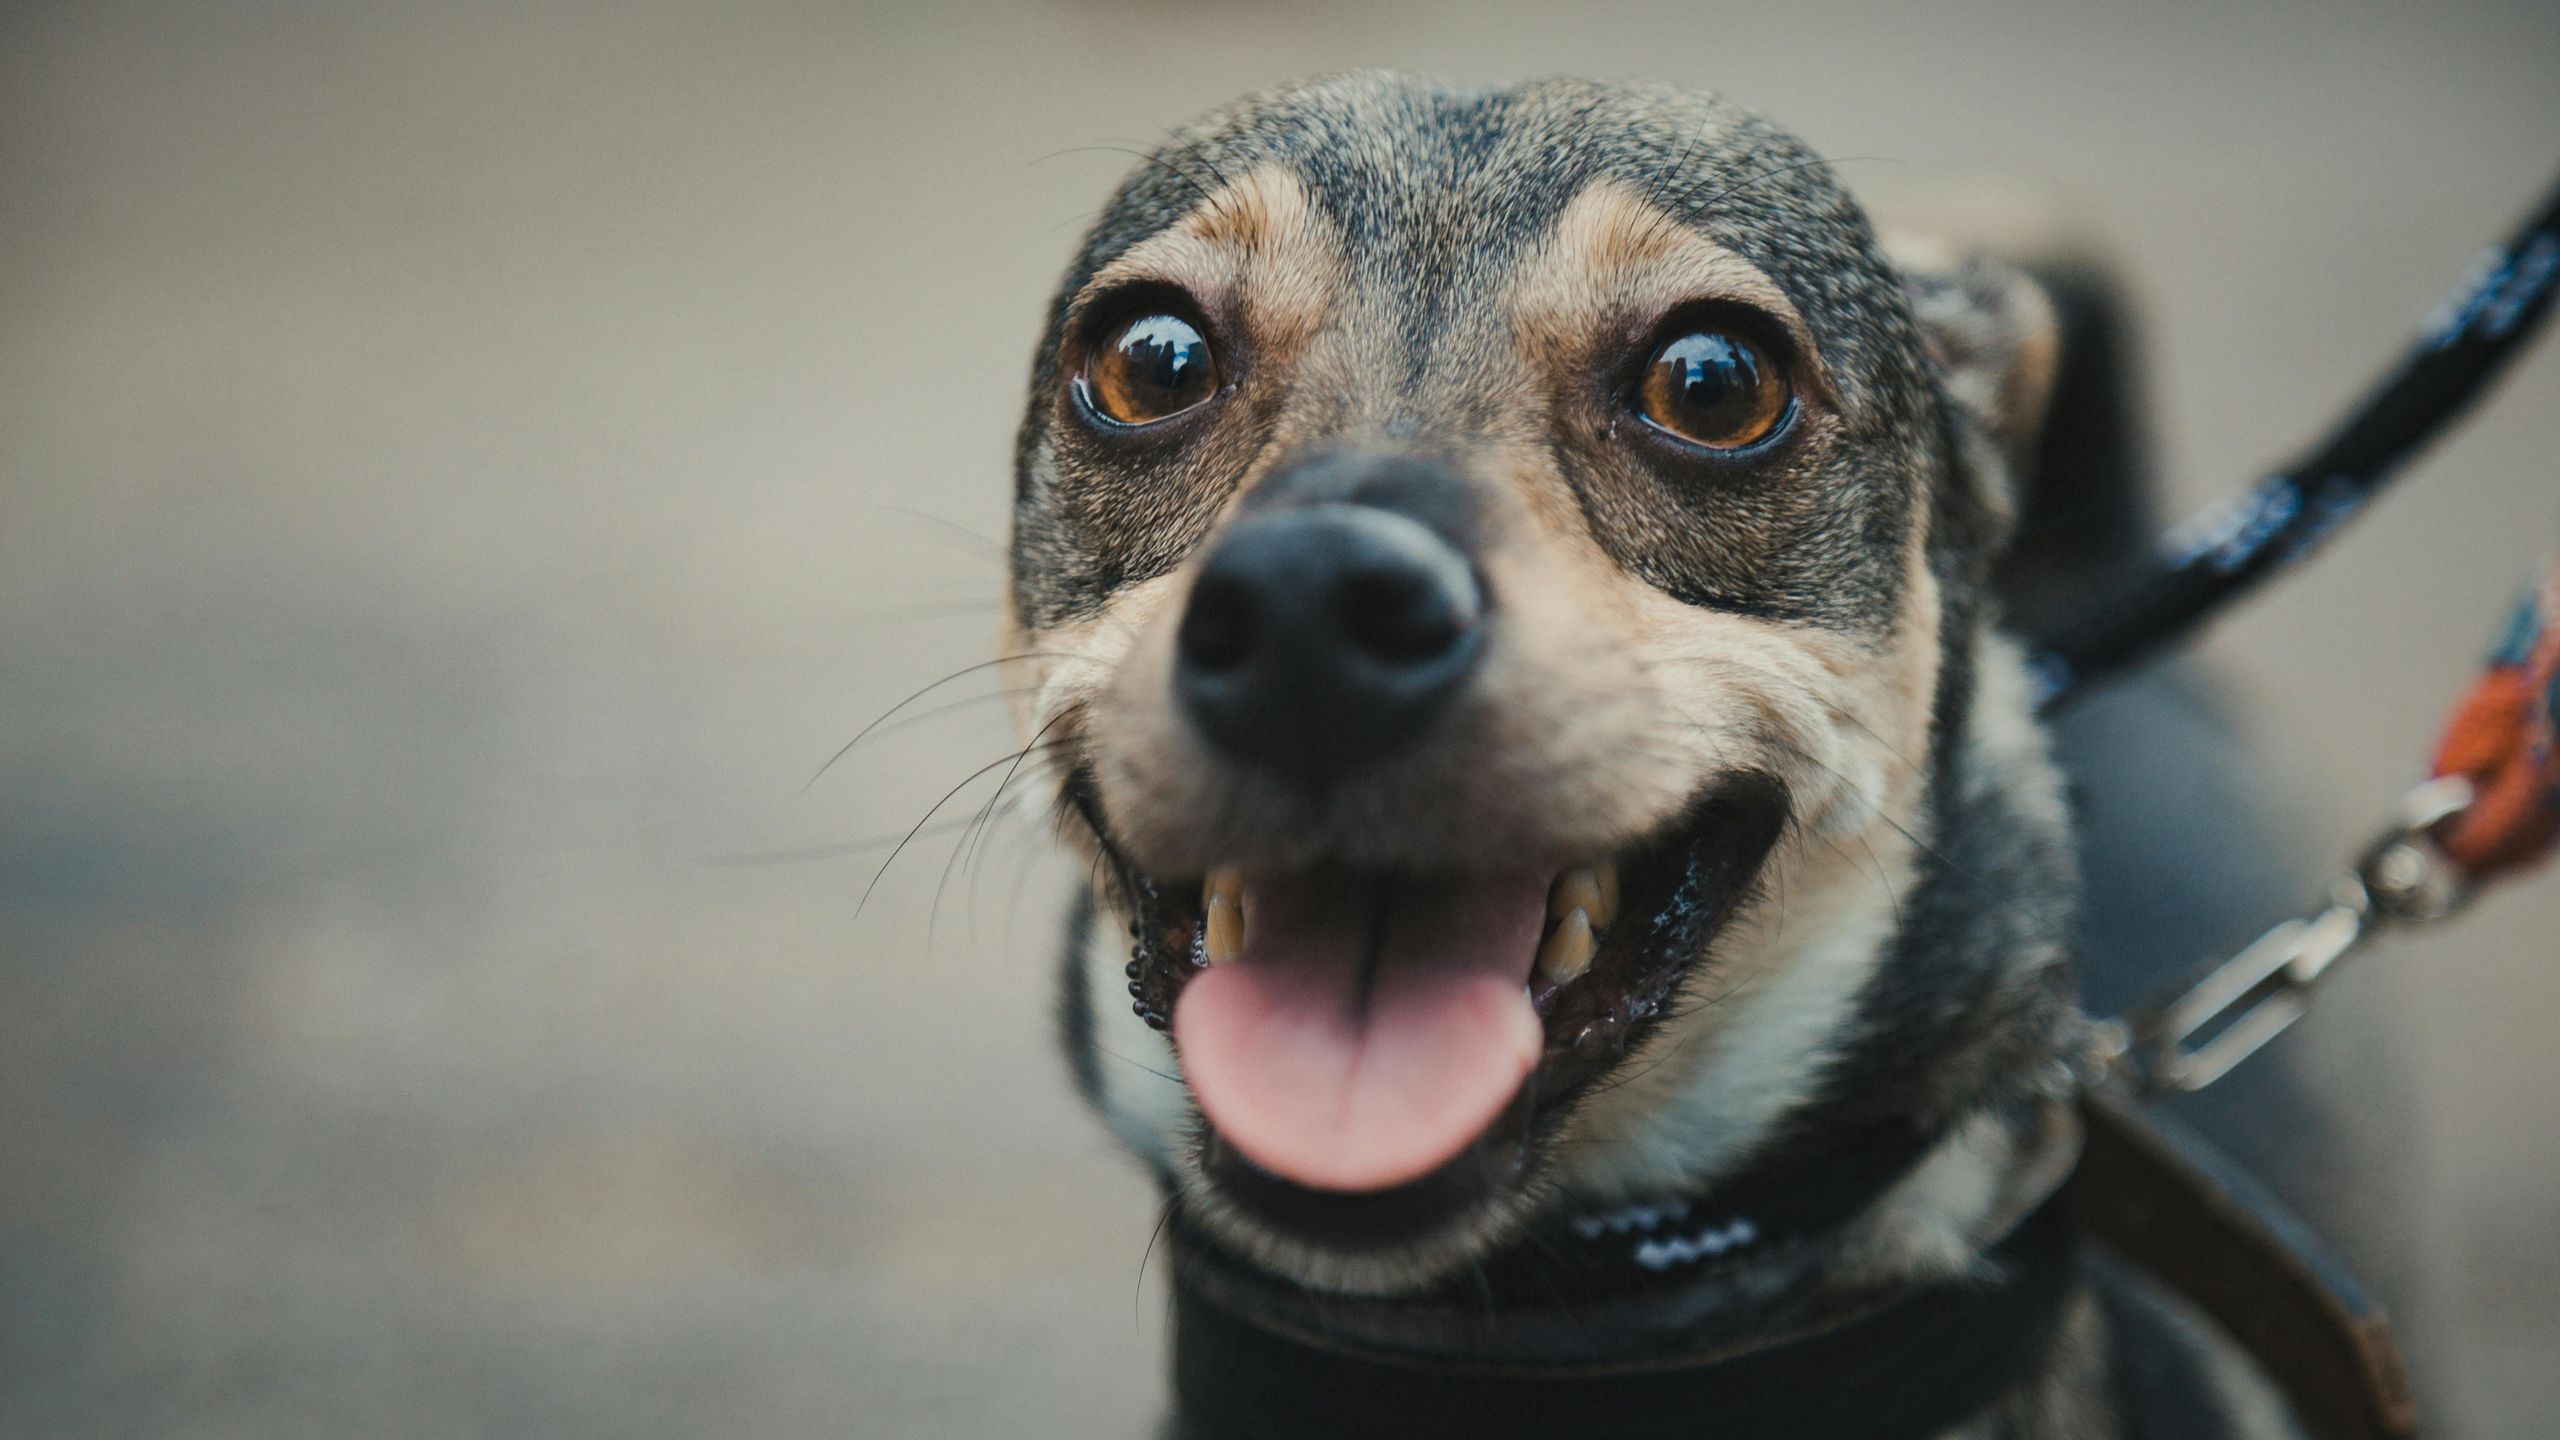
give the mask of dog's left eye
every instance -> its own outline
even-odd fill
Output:
[[[1719,331],[1699,331],[1676,336],[1657,348],[1641,374],[1636,396],[1637,408],[1647,422],[1693,444],[1717,451],[1746,449],[1769,438],[1783,426],[1792,409],[1793,390],[1783,366],[1743,336]]]
[[[1169,313],[1145,313],[1113,326],[1090,351],[1078,386],[1091,408],[1106,420],[1123,425],[1144,425],[1189,410],[1214,396],[1219,384],[1216,359],[1208,340],[1190,321]]]

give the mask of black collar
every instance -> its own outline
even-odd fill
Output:
[[[1687,1197],[1553,1216],[1444,1291],[1450,1301],[1482,1307],[1488,1296],[1551,1304],[1653,1299],[1694,1287],[1701,1278],[1754,1261],[1781,1249],[1801,1248],[1835,1235],[1901,1181],[1947,1134],[1894,1117],[1852,1128],[1819,1149],[1771,1156],[1737,1176]]]
[[[1978,1277],[1883,1297],[1848,1317],[1811,1324],[1776,1311],[1749,1336],[1679,1342],[1678,1309],[1755,1263],[1795,1250],[1814,1262],[1845,1223],[1908,1173],[1937,1137],[1891,1126],[1803,1162],[1775,1167],[1690,1201],[1559,1218],[1437,1293],[1398,1301],[1328,1299],[1269,1278],[1176,1227],[1174,1375],[1187,1435],[1199,1440],[1296,1440],[1300,1437],[1503,1440],[1598,1433],[1638,1440],[1724,1434],[1766,1440],[1897,1440],[1937,1435],[2031,1372],[2069,1287],[2076,1256],[2067,1187],[2041,1204],[1989,1253]]]

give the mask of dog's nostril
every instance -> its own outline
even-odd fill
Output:
[[[1462,563],[1442,566],[1414,565],[1365,570],[1345,577],[1337,600],[1339,623],[1350,642],[1374,659],[1394,664],[1420,664],[1445,656],[1476,624],[1479,597],[1472,575]]]
[[[1242,664],[1252,652],[1257,625],[1256,600],[1251,585],[1232,577],[1213,574],[1202,577],[1185,611],[1177,638],[1184,662],[1207,671],[1228,671]]]
[[[1177,634],[1176,692],[1201,734],[1235,760],[1318,785],[1339,777],[1415,738],[1465,685],[1479,654],[1488,602],[1468,559],[1444,537],[1413,517],[1361,504],[1331,503],[1246,516],[1217,544],[1194,581]]]

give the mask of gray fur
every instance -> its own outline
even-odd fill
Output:
[[[1885,544],[1918,505],[1971,510],[1969,497],[1913,494],[1913,476],[1945,476],[1930,375],[1897,276],[1878,251],[1866,221],[1816,154],[1757,116],[1718,98],[1679,91],[1548,80],[1505,91],[1449,92],[1398,77],[1355,75],[1255,95],[1186,128],[1120,188],[1070,268],[1049,318],[1054,335],[1071,296],[1110,260],[1185,214],[1209,187],[1265,164],[1288,164],[1344,232],[1363,300],[1405,333],[1413,362],[1405,423],[1465,431],[1482,356],[1491,349],[1493,283],[1595,177],[1623,179],[1771,274],[1823,338],[1861,463],[1708,488],[1607,514],[1598,531],[1621,564],[1676,594],[1774,616],[1868,630],[1888,622],[1900,598]],[[1017,445],[1014,604],[1034,628],[1103,606],[1117,588],[1164,573],[1197,543],[1210,512],[1203,505],[1167,512],[1159,474],[1106,475],[1085,466],[1058,422],[1056,346],[1045,345],[1034,367],[1031,405]],[[1978,525],[1943,526],[1951,544],[1978,543]]]
[[[1171,573],[1199,546],[1269,442],[1282,397],[1251,396],[1189,450],[1107,452],[1082,438],[1063,407],[1060,359],[1074,300],[1110,262],[1189,215],[1209,191],[1271,164],[1289,168],[1340,234],[1349,289],[1334,323],[1376,326],[1405,368],[1366,375],[1334,397],[1293,396],[1303,430],[1465,452],[1471,438],[1503,420],[1484,411],[1506,359],[1500,283],[1595,179],[1620,180],[1774,279],[1815,336],[1831,381],[1837,442],[1770,467],[1676,485],[1605,446],[1556,446],[1594,539],[1620,569],[1693,606],[1880,643],[1913,603],[1901,556],[1917,532],[1942,605],[1923,812],[1906,817],[1919,857],[1883,958],[1833,1039],[1829,1069],[1761,1147],[1767,1156],[1887,1112],[1930,1124],[2035,1113],[2075,998],[2065,954],[2078,878],[2042,748],[2004,734],[2026,724],[2011,657],[1995,642],[1992,575],[2010,502],[2005,458],[2032,450],[2031,436],[1991,434],[2003,418],[1957,397],[1967,345],[1932,345],[1910,296],[1961,312],[1965,285],[1896,271],[1827,167],[1791,136],[1727,101],[1674,90],[1552,81],[1495,91],[1454,92],[1396,76],[1358,75],[1256,94],[1183,130],[1116,192],[1064,277],[1035,366],[1018,448],[1011,598],[1026,635],[1106,614],[1128,588]],[[2017,1437],[2143,1433],[2115,1405],[2132,1352],[2107,1326],[2133,1310],[2081,1302],[2039,1377],[1984,1418],[1984,1432]],[[1895,1279],[1932,1274],[1942,1258],[1898,1250],[1882,1217],[1849,1245],[1864,1257],[1853,1279],[1793,1257],[1742,1273],[1700,1333],[1746,1334],[1778,1315],[1805,1317]],[[1070,954],[1064,1031],[1089,1096],[1110,1103],[1090,1053],[1100,1023]]]

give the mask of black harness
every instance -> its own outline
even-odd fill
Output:
[[[1468,1286],[1413,1300],[1328,1299],[1263,1274],[1186,1231],[1175,1234],[1173,1370],[1187,1440],[1535,1440],[1586,1433],[1645,1440],[1924,1440],[1958,1424],[2037,1371],[2089,1253],[2103,1253],[2201,1312],[2247,1351],[2291,1405],[2311,1440],[2402,1440],[2416,1433],[2415,1400],[2382,1315],[2313,1235],[2243,1173],[2192,1136],[2105,1095],[2084,1091],[2077,1106],[2084,1142],[2068,1177],[1988,1249],[1975,1275],[1892,1294],[1816,1321],[1777,1319],[1746,1341],[1663,1349],[1662,1316],[1732,1299],[1734,1271],[1789,1247],[1816,1251],[1837,1233],[1807,1223],[1817,1210],[1846,1221],[1908,1174],[1919,1153],[1892,1167],[1874,1141],[1730,1184],[1688,1203],[1631,1208],[1545,1230],[1499,1256]],[[1676,1264],[1657,1268],[1647,1241],[1689,1240]],[[1562,1290],[1510,1290],[1550,1264]],[[1720,1250],[1696,1237],[1758,1233]]]
[[[1702,1350],[1664,1345],[1658,1321],[1774,1252],[1820,1247],[1917,1164],[1927,1141],[1909,1133],[1882,1135],[1685,1199],[1572,1217],[1510,1247],[1447,1292],[1414,1300],[1315,1301],[1189,1235],[1178,1236],[1173,1373],[1187,1435],[1199,1440],[1434,1440],[1531,1440],[1580,1432],[1647,1440],[1729,1435],[1765,1440],[1917,1440],[1942,1433],[2033,1373],[2076,1275],[2077,1226],[2070,1186],[2051,1194],[1989,1251],[1977,1276],[1882,1297],[1849,1313]],[[1423,1350],[1348,1337],[1349,1321],[1372,1331],[1388,1322]]]
[[[1437,1440],[1541,1440],[1558,1435],[1601,1434],[1628,1440],[1695,1440],[1704,1435],[1748,1436],[1756,1440],[1920,1440],[1943,1433],[2031,1374],[2073,1280],[2075,1238],[2065,1193],[2047,1201],[1987,1257],[1993,1279],[1933,1286],[1831,1327],[1741,1351],[1650,1363],[1477,1366],[1349,1347],[1319,1334],[1280,1330],[1239,1313],[1204,1272],[1217,1261],[1195,1256],[1176,1285],[1174,1375],[1185,1424],[1199,1440]]]

